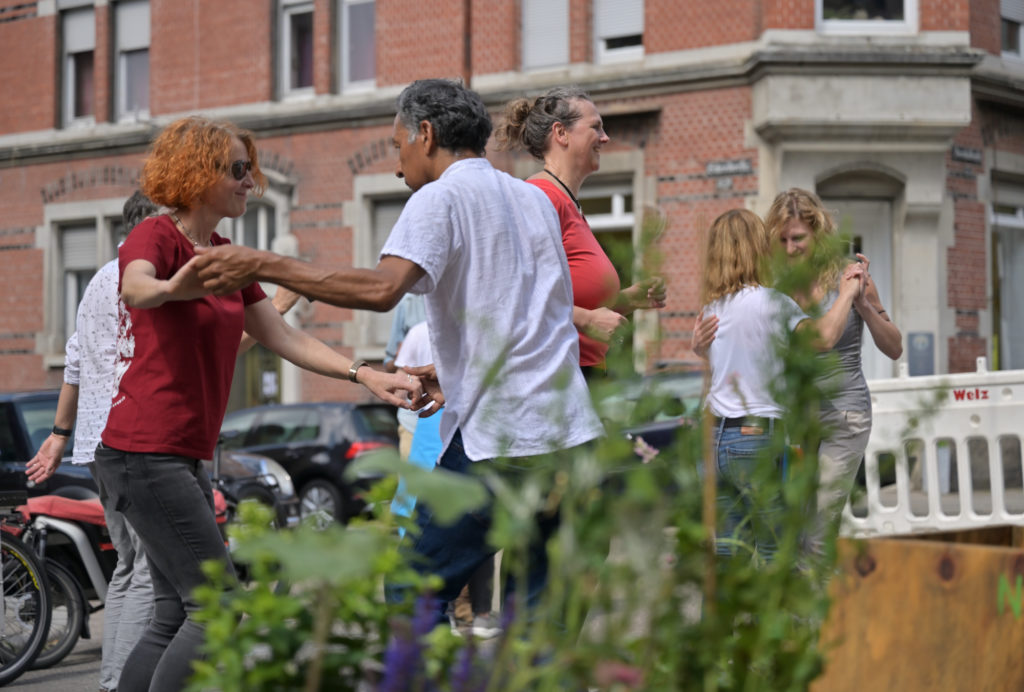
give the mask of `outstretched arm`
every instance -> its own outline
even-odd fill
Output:
[[[236,291],[255,280],[266,281],[289,288],[304,296],[336,306],[385,312],[393,308],[399,300],[424,274],[424,270],[411,261],[395,256],[385,256],[374,269],[345,268],[333,269],[263,251],[255,250],[243,246],[226,244],[210,248],[196,248],[198,276],[207,290],[220,295]]]
[[[278,287],[271,301],[271,303],[280,315],[285,315],[295,304],[301,296],[299,294],[284,287]],[[243,332],[242,338],[238,350],[238,354],[240,355],[246,352],[257,343],[255,339],[246,332]]]
[[[245,308],[245,330],[259,342],[278,355],[307,370],[338,379],[348,379],[353,362],[310,335],[287,324],[268,301],[262,300]],[[425,399],[422,385],[417,378],[400,373],[383,373],[364,365],[356,370],[355,381],[363,385],[379,398],[395,406],[417,410],[423,405]]]
[[[52,476],[61,462],[70,437],[51,433],[42,444],[36,454],[26,465],[26,474],[32,483],[40,483]],[[60,390],[54,422],[54,427],[70,430],[74,427],[77,415],[77,407],[79,392],[79,386],[70,384],[65,382]]]

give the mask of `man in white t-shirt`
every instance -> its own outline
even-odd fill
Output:
[[[420,80],[407,87],[398,98],[393,140],[399,160],[396,172],[414,192],[384,246],[376,269],[331,269],[235,245],[199,250],[195,268],[208,289],[223,294],[258,278],[288,287],[303,295],[342,307],[387,311],[408,291],[424,295],[435,366],[415,370],[438,403],[446,403],[440,430],[445,450],[439,464],[456,473],[467,473],[472,462],[547,454],[583,444],[603,434],[578,363],[578,339],[572,324],[572,289],[556,212],[542,191],[492,167],[483,155],[493,125],[479,95],[450,80]],[[495,552],[486,542],[487,525],[468,516],[448,528],[433,523],[428,508],[419,514],[423,530],[414,547],[421,558],[416,567],[443,577],[442,608],[456,596],[474,569]],[[545,539],[558,523],[547,516],[531,554],[528,598],[534,602],[546,582]]]

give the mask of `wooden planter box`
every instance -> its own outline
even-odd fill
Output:
[[[984,530],[911,539],[840,540],[839,570],[830,587],[833,603],[821,636],[826,661],[824,674],[811,685],[812,692],[884,692],[892,689],[901,692],[1024,691],[1024,551],[1021,527],[997,527]]]

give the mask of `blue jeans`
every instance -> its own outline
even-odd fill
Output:
[[[718,514],[717,553],[724,555],[735,554],[742,543],[748,545],[766,560],[771,560],[776,550],[779,527],[783,512],[781,485],[785,477],[785,457],[774,460],[766,458],[766,450],[771,446],[774,424],[760,434],[744,434],[744,428],[734,427],[726,428],[723,421],[717,421],[714,431],[714,448],[717,460]],[[766,485],[765,480],[772,481]]]
[[[492,494],[485,506],[461,516],[454,524],[442,525],[434,522],[431,510],[424,502],[418,505],[417,524],[420,530],[412,548],[415,554],[413,566],[419,573],[439,575],[445,582],[437,595],[440,600],[437,622],[445,622],[448,603],[456,598],[480,565],[493,557],[496,551],[486,540],[491,526],[494,498]],[[440,466],[453,473],[464,474],[474,473],[474,465],[481,464],[498,473],[514,485],[518,485],[515,479],[534,471],[553,468],[560,454],[535,457],[504,459],[473,462],[465,455],[460,431],[456,431],[455,436],[440,460]],[[539,602],[548,577],[547,541],[559,527],[558,511],[536,515],[536,529],[529,542],[526,571],[527,577],[526,606],[532,610]],[[514,578],[506,581],[504,592],[506,596],[515,590]],[[391,589],[390,598],[401,597],[401,589]]]
[[[215,519],[212,489],[208,475],[201,461],[181,456],[127,453],[100,444],[95,454],[95,468],[116,510],[122,512],[138,534],[149,560],[153,588],[154,610],[149,626],[125,662],[118,686],[119,692],[176,692],[184,688],[192,672],[192,662],[201,658],[200,648],[205,638],[205,628],[190,617],[199,607],[193,596],[194,589],[207,581],[200,567],[205,560],[220,560],[233,572],[223,540]]]

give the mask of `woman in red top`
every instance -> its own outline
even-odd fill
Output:
[[[576,87],[556,87],[533,101],[523,98],[512,101],[506,107],[505,120],[495,133],[499,142],[506,149],[523,148],[544,164],[543,169],[527,180],[546,192],[558,212],[564,245],[571,274],[574,299],[573,321],[580,334],[580,364],[586,370],[592,368],[603,369],[609,342],[627,321],[625,316],[640,308],[659,308],[665,305],[665,284],[661,278],[651,278],[621,290],[616,270],[594,236],[583,214],[578,200],[579,190],[585,178],[599,169],[601,148],[609,141],[600,115],[587,94]]]
[[[260,171],[253,135],[230,124],[187,117],[171,124],[157,138],[142,171],[142,189],[149,198],[173,211],[141,222],[119,250],[120,304],[114,392],[110,414],[95,455],[97,476],[117,509],[125,515],[145,546],[151,567],[155,609],[150,625],[127,659],[119,684],[121,692],[183,689],[204,641],[204,627],[190,617],[198,607],[192,591],[206,581],[200,565],[206,560],[217,560],[232,568],[214,517],[211,484],[201,460],[212,458],[226,406],[243,329],[263,345],[301,367],[328,376],[358,381],[387,402],[409,408],[406,391],[418,400],[423,394],[417,379],[405,374],[386,374],[349,360],[318,340],[286,324],[256,282],[233,294],[213,296],[203,289],[194,269],[195,248],[228,243],[213,230],[222,219],[243,216],[249,193],[259,194],[267,180]]]

